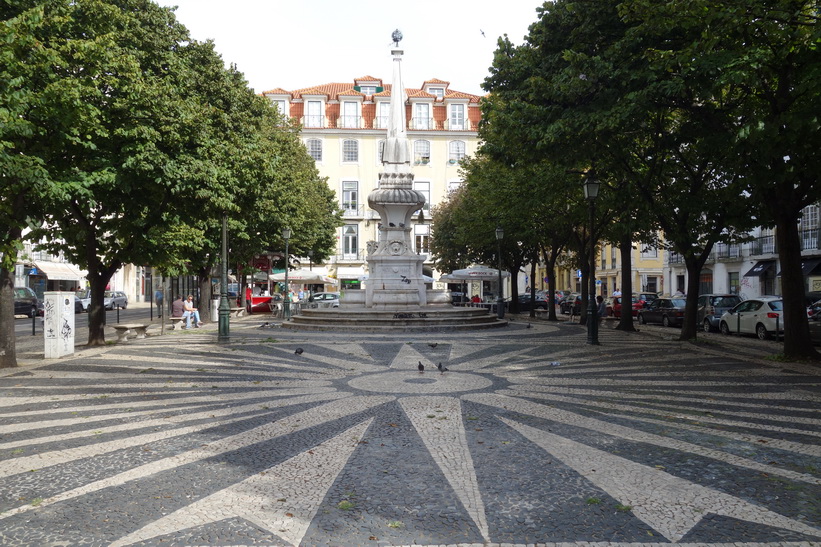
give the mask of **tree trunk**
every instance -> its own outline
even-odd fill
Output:
[[[548,276],[549,304],[548,317],[548,321],[557,321],[556,310],[556,300],[557,284],[555,276],[555,263],[557,258],[551,250],[550,256],[547,259],[546,263]]]
[[[784,355],[791,359],[807,359],[820,360],[821,356],[815,349],[809,334],[808,316],[806,312],[804,280],[801,263],[801,247],[797,224],[794,215],[782,213],[777,216],[776,236],[781,270],[781,284],[783,303],[782,321],[790,328],[784,328]]]
[[[18,366],[16,359],[16,347],[13,286],[13,272],[4,268],[0,268],[0,368],[10,368]]]
[[[538,258],[534,258],[531,262],[530,277],[530,294],[531,304],[529,316],[531,318],[535,318],[535,297],[536,287],[535,278],[537,266],[537,262]]]
[[[697,305],[700,287],[700,273],[706,261],[707,252],[705,252],[701,260],[683,254],[688,277],[687,281],[686,304],[684,317],[679,340],[695,340],[697,337],[697,327],[696,323],[697,309]]]
[[[636,331],[632,315],[632,238],[630,233],[620,239],[619,244],[621,264],[621,275],[622,281],[620,289],[622,294],[621,298],[622,306],[621,317],[615,329],[625,331],[632,332]]]
[[[105,336],[104,332],[106,320],[106,311],[104,305],[104,295],[106,287],[110,280],[110,276],[95,274],[90,271],[87,278],[90,282],[91,302],[88,309],[88,346],[98,346],[105,345]]]

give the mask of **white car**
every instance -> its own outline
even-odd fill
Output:
[[[312,308],[338,308],[340,295],[338,292],[319,292],[321,293],[316,293],[309,297],[307,307]]]
[[[722,315],[719,326],[721,332],[726,335],[734,333],[754,334],[763,340],[768,338],[774,333],[782,334],[784,330],[783,303],[781,296],[752,298],[744,301]]]

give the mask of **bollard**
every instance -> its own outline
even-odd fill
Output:
[[[36,334],[36,321],[38,314],[35,314],[32,318],[32,336],[35,336]]]
[[[740,312],[738,312],[737,315],[737,333],[741,334],[740,333]]]
[[[120,323],[120,306],[121,305],[117,304],[117,323]]]
[[[777,316],[776,317],[776,329],[775,338],[776,342],[780,342],[780,315],[779,315]]]

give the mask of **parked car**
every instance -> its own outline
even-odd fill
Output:
[[[312,308],[339,308],[339,303],[340,293],[336,292],[322,292],[313,294],[309,297],[307,307]]]
[[[80,301],[82,306],[83,311],[87,312],[90,306],[91,300],[91,291],[87,289],[80,289],[75,294]]]
[[[531,311],[531,297],[530,293],[518,294],[518,307],[519,311]],[[542,296],[536,295],[532,304],[535,309],[542,309],[547,310],[549,306],[549,302],[545,293]]]
[[[13,289],[14,297],[14,315],[25,315],[32,318],[37,316],[42,305],[39,299],[36,295],[33,290],[27,287],[16,287]]]
[[[104,294],[104,305],[105,309],[112,310],[118,307],[126,310],[128,303],[128,299],[126,294],[121,291],[106,291]]]
[[[565,300],[572,292],[568,290],[556,290],[555,295],[556,305],[561,305]]]
[[[810,321],[821,321],[821,299],[820,301],[815,302],[807,308],[808,317]]]
[[[675,326],[681,326],[683,322],[686,299],[682,298],[656,298],[645,307],[639,310],[637,314],[638,320],[640,324],[655,323],[660,323],[666,327]]]
[[[619,297],[613,297],[612,304],[612,313],[614,317],[619,318],[621,317],[623,295]],[[638,295],[634,294],[632,298],[632,316],[637,317],[639,310],[643,308],[643,302],[638,299]]]
[[[783,302],[781,297],[771,296],[746,300],[741,302],[731,310],[724,313],[721,318],[719,327],[721,332],[726,335],[733,333],[754,334],[760,339],[766,339],[774,333],[783,333],[784,327],[783,312]]]
[[[75,294],[74,300],[74,306],[75,314],[84,312],[85,310],[83,306],[83,304],[80,298]]]
[[[737,295],[729,294],[703,294],[699,296],[697,306],[697,324],[700,324],[705,332],[717,331],[719,328],[720,320],[722,315],[733,308],[741,302],[741,298]]]
[[[634,296],[636,296],[642,305],[643,308],[646,307],[655,300],[661,296],[657,293],[647,292],[634,293]]]
[[[564,299],[560,305],[560,312],[563,314],[570,314],[572,309],[574,315],[579,315],[581,308],[581,295],[577,293],[572,293]]]

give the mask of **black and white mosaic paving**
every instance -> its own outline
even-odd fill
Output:
[[[224,346],[208,334],[163,336],[76,357],[0,373],[0,544],[5,545],[614,545],[821,545],[821,379],[816,368],[760,363],[719,351],[663,342],[645,335],[602,332],[602,346],[586,346],[581,329],[540,324],[531,329],[507,329],[504,333],[387,337],[240,331]]]

